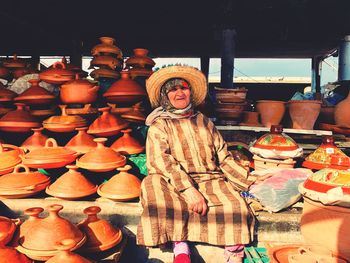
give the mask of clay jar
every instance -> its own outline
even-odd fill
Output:
[[[289,113],[292,121],[292,128],[297,129],[301,129],[312,130],[319,114],[321,109],[321,101],[313,100],[292,100],[288,102],[289,109]]]
[[[138,154],[144,151],[145,147],[146,146],[141,145],[136,139],[131,136],[132,129],[125,129],[127,130],[122,130],[123,136],[117,139],[110,147],[111,148],[116,151],[119,152],[124,155]]]
[[[134,175],[127,172],[132,168],[129,164],[124,167],[121,167],[116,170],[121,171],[112,177],[109,181],[99,186],[98,190],[98,194],[103,197],[116,201],[125,201],[133,199],[139,197],[140,193],[141,185],[141,181]]]
[[[58,61],[53,64],[52,68],[49,68],[39,74],[40,79],[48,83],[57,84],[62,84],[66,82],[74,79],[75,75],[74,71],[70,70],[66,68],[66,64],[60,61]]]
[[[99,252],[107,250],[119,244],[122,239],[122,230],[115,228],[106,220],[98,218],[97,215],[101,210],[101,208],[97,206],[92,206],[84,209],[84,214],[86,214],[87,218],[78,224],[78,228],[87,235],[87,240],[82,249],[83,252]]]
[[[44,128],[40,127],[42,128],[33,128],[32,131],[33,131],[33,135],[29,137],[22,143],[21,147],[22,147],[31,151],[35,149],[44,147],[45,145],[45,143],[48,138],[48,137],[42,134],[42,132]]]
[[[71,250],[76,246],[76,242],[72,239],[65,239],[56,244],[55,248],[59,251],[55,256],[46,261],[46,263],[63,263],[61,262],[70,263],[92,263],[92,261],[88,260],[85,258],[77,254],[71,252],[70,250]]]
[[[118,104],[119,103],[126,103],[133,104],[140,101],[147,95],[145,89],[141,86],[135,81],[129,78],[129,74],[127,71],[123,71],[122,73],[121,71],[121,79],[116,81],[112,85],[103,95],[106,99],[109,102]]]
[[[6,233],[0,233],[0,255],[1,263],[32,263],[32,261],[30,260],[24,255],[20,253],[14,248],[5,246],[7,242],[3,241],[9,238],[8,237]]]
[[[87,80],[80,79],[79,75],[77,73],[75,76],[75,80],[73,80],[61,85],[60,92],[60,98],[63,104],[87,104],[95,102],[97,98],[99,87],[93,83]]]
[[[69,169],[69,171],[65,173],[60,177],[52,184],[46,188],[46,193],[52,196],[63,199],[70,200],[74,200],[94,194],[97,190],[97,186],[93,184],[87,179],[79,172],[77,171],[78,167],[74,165],[68,165],[65,167]]]
[[[273,125],[278,125],[281,121],[284,115],[285,111],[285,102],[281,101],[267,100],[260,100],[256,102],[256,107],[261,117],[261,121],[262,125],[269,128]]]
[[[69,149],[73,150],[79,153],[86,153],[93,149],[97,147],[97,143],[95,142],[94,141],[94,137],[93,137],[86,132],[88,128],[86,127],[75,128],[78,132],[76,136],[75,136],[67,143],[65,147]]]
[[[334,114],[335,124],[341,127],[350,128],[350,114],[348,114],[348,113],[350,106],[350,92],[347,97],[336,105],[335,107]]]
[[[146,68],[151,69],[155,64],[154,60],[147,56],[149,52],[147,49],[141,48],[135,48],[137,49],[133,49],[134,55],[126,60],[125,63],[127,67]]]
[[[92,48],[91,53],[94,56],[99,56],[103,54],[113,54],[119,59],[123,59],[123,55],[121,50],[116,46],[115,45],[115,39],[111,37],[101,37],[98,39],[102,42]]]

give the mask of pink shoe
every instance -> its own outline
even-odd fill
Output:
[[[184,253],[180,253],[182,254],[178,254],[174,259],[173,263],[191,263],[191,260],[189,255]]]
[[[244,248],[240,249],[242,250],[232,252],[227,250],[224,251],[224,262],[227,263],[242,263],[244,258]]]

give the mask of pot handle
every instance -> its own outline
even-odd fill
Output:
[[[61,111],[61,116],[67,116],[67,114],[66,109],[67,105],[59,104],[61,105],[58,105]]]
[[[58,147],[57,142],[54,138],[48,138],[45,142],[45,146],[43,147]]]
[[[98,91],[99,90],[99,86],[92,86],[94,87],[90,87],[88,90],[88,93],[93,93]]]
[[[26,165],[22,164],[19,164],[15,166],[14,169],[13,173],[19,173],[19,169],[22,168],[26,171],[22,172],[23,173],[28,173],[30,172],[28,167]]]
[[[56,69],[58,64],[59,65],[60,65],[62,69],[66,69],[66,65],[62,62],[60,61],[58,61],[53,64],[53,68]]]

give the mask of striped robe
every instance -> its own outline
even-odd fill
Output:
[[[227,149],[227,145],[213,123],[200,112],[189,118],[175,119],[158,118],[150,127],[147,136],[146,149],[148,176],[143,179],[141,190],[141,202],[143,210],[137,232],[137,243],[146,246],[155,246],[171,241],[179,241],[184,240],[207,243],[215,245],[225,245],[246,244],[251,241],[254,219],[244,199],[240,196],[239,191],[246,190],[253,181],[249,180],[247,171],[234,161],[233,157]],[[181,192],[194,185],[203,195],[208,205],[208,212],[204,217],[189,210]]]

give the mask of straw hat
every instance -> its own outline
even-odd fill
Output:
[[[207,83],[205,75],[199,70],[193,67],[189,66],[182,66],[176,65],[162,68],[155,72],[147,79],[146,83],[146,87],[150,102],[152,107],[158,107],[160,104],[160,92],[161,88],[166,81],[173,78],[182,78],[189,82],[193,98],[193,102],[194,106],[196,106],[203,102],[206,96],[207,92]]]

